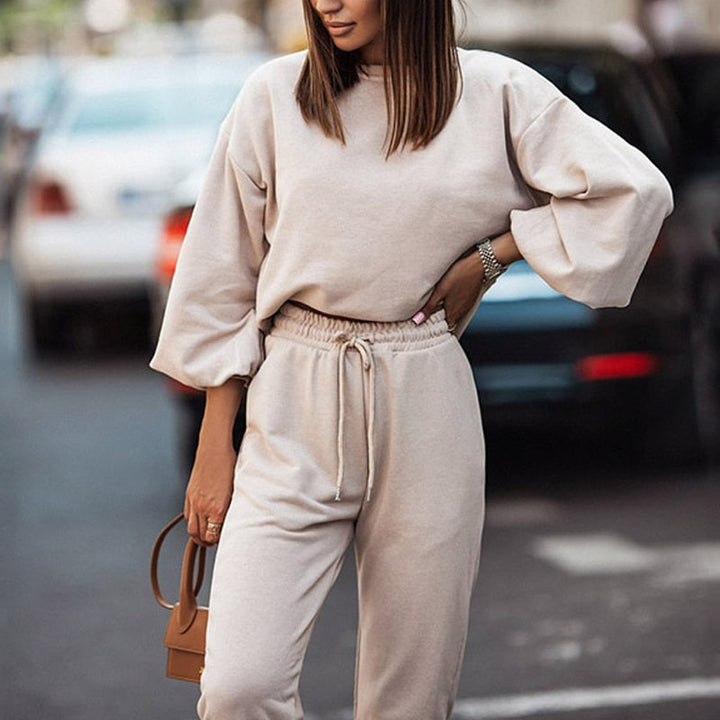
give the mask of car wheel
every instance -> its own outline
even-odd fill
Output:
[[[695,465],[714,467],[720,463],[720,263],[705,264],[694,276],[690,301],[691,310],[688,314],[676,345],[679,351],[675,360],[670,361],[667,372],[660,377],[649,395],[647,406],[643,409],[642,457],[651,464],[660,466]]]
[[[51,303],[34,298],[29,298],[27,302],[27,316],[26,329],[28,346],[35,356],[42,358],[52,351],[57,349],[61,340],[62,331],[59,314],[56,307]]]
[[[699,448],[704,460],[716,465],[720,460],[720,262],[715,262],[698,273],[694,287],[693,309],[690,319],[691,373],[695,423]]]

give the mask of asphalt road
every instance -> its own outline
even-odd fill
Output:
[[[484,551],[455,719],[532,717],[536,720],[716,720],[720,719],[720,479],[711,473],[667,468],[658,470],[611,459],[606,448],[570,441],[548,429],[536,436],[511,436],[490,431],[489,492]],[[194,685],[165,679],[162,640],[166,614],[152,599],[146,571],[154,533],[181,507],[183,480],[178,469],[173,410],[161,379],[146,368],[147,348],[89,353],[87,348],[38,363],[24,357],[11,279],[6,264],[0,263],[0,500],[2,504],[2,717],[11,720],[191,720],[197,691]],[[308,720],[351,719],[355,609],[353,569],[350,558],[317,623],[301,686]],[[183,541],[177,536],[162,577],[170,595],[176,582],[170,566]]]

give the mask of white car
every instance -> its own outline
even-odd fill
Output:
[[[113,58],[80,61],[69,73],[58,113],[40,139],[27,186],[19,208],[17,232],[12,251],[15,272],[27,310],[31,343],[39,350],[55,340],[57,311],[72,303],[121,303],[147,297],[153,273],[153,258],[163,211],[167,208],[173,186],[208,157],[220,123],[247,76],[265,57],[258,54],[233,55],[221,54],[172,57]]]

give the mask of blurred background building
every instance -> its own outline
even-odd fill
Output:
[[[108,35],[137,32],[140,26],[164,21],[191,22],[220,15],[227,20],[232,15],[261,30],[271,48],[280,51],[292,50],[304,44],[301,0],[3,0],[0,4],[0,40],[3,52],[80,51],[107,47]],[[680,43],[720,43],[720,4],[712,0],[584,0],[465,0],[466,23],[464,33],[466,37],[488,37],[499,39],[517,33],[519,28],[538,37],[574,36],[579,42],[602,26],[614,24],[637,24],[664,49],[673,49]],[[221,37],[239,31],[239,23],[216,23],[215,30]]]

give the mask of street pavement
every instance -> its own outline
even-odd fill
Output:
[[[455,719],[530,718],[537,720],[720,720],[720,476],[712,473],[608,460],[608,449],[545,431],[521,436],[489,427],[488,511],[482,559]],[[148,349],[143,346],[107,352],[71,351],[38,363],[23,352],[22,331],[7,263],[0,262],[0,495],[2,506],[3,648],[1,716],[10,720],[192,720],[197,693],[195,685],[165,679],[162,639],[167,613],[154,603],[148,581],[148,556],[156,531],[181,508],[184,479],[179,469],[173,410],[161,377],[147,369]],[[351,719],[356,606],[352,560],[350,556],[320,616],[305,665],[302,688],[307,720]],[[160,579],[170,596],[174,593],[182,539],[180,532],[168,548]]]

